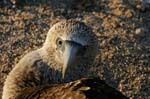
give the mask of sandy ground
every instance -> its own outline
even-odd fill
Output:
[[[128,2],[128,0],[93,0],[93,2],[84,0],[80,3],[70,3],[70,11],[69,8],[61,9],[56,9],[52,3],[43,4],[37,5],[22,5],[19,7],[13,7],[9,6],[0,8],[0,97],[2,90],[4,80],[5,81],[6,77],[11,70],[20,59],[22,57],[27,53],[31,51],[41,47],[45,39],[47,33],[52,24],[58,20],[71,18],[83,21],[89,26],[93,28],[93,30],[99,38],[100,52],[97,59],[97,63],[95,67],[93,67],[97,72],[101,79],[105,79],[108,84],[121,91],[125,95],[133,99],[150,99],[150,9],[143,10],[137,2]],[[64,4],[61,5],[64,7]]]

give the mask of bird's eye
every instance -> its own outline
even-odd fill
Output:
[[[63,42],[64,41],[60,38],[59,37],[56,41],[57,46],[62,46]]]

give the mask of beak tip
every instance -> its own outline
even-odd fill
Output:
[[[62,73],[62,79],[66,78],[65,77],[66,67],[64,67]]]
[[[65,74],[63,72],[62,77],[63,80],[65,78]]]

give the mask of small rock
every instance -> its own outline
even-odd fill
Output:
[[[131,11],[132,10],[128,10],[125,12],[125,16],[128,18],[131,18],[133,15]]]
[[[142,30],[141,28],[137,28],[135,31],[135,34],[139,34],[143,31]]]

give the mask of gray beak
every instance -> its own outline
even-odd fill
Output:
[[[63,55],[63,59],[64,63],[63,64],[62,76],[63,80],[65,78],[65,74],[67,70],[68,67],[69,69],[73,67],[70,67],[74,65],[72,64],[76,61],[78,52],[82,47],[83,46],[75,42],[71,41],[66,41],[65,44],[65,49]]]

